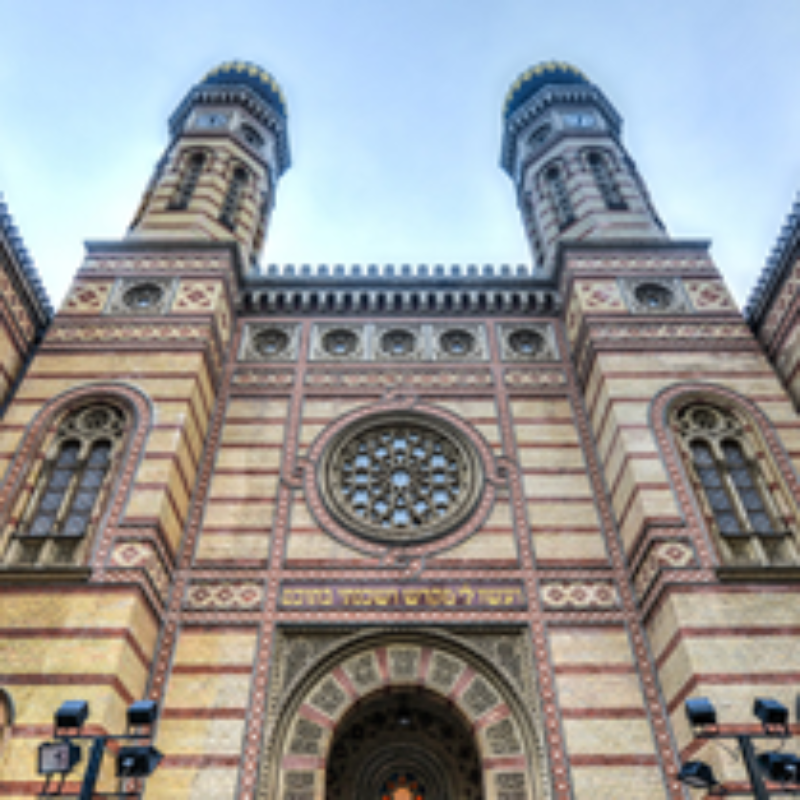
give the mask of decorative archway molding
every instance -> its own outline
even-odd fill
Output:
[[[740,416],[745,424],[745,429],[759,445],[760,456],[773,467],[774,475],[786,497],[791,499],[795,506],[800,505],[800,479],[773,423],[758,404],[728,387],[708,382],[695,381],[670,385],[663,389],[653,398],[650,408],[650,420],[669,478],[678,508],[685,522],[689,522],[690,530],[702,567],[712,569],[719,565],[719,557],[696,500],[670,424],[670,415],[677,407],[697,401],[715,404]]]
[[[324,797],[326,764],[337,726],[355,705],[378,692],[401,688],[427,690],[446,700],[471,725],[482,768],[484,797],[488,800],[543,800],[551,795],[541,716],[527,703],[499,670],[485,656],[451,634],[427,629],[394,629],[356,634],[318,659],[298,676],[285,700],[279,706],[272,728],[265,731],[265,746],[261,762],[258,800],[319,800]]]

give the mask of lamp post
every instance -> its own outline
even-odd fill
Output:
[[[80,700],[64,702],[54,716],[54,740],[40,745],[38,752],[38,773],[47,777],[40,798],[48,797],[75,798],[79,800],[90,800],[98,796],[95,790],[107,744],[111,741],[126,742],[118,750],[116,757],[116,775],[121,782],[127,779],[145,779],[156,769],[163,756],[151,743],[153,726],[157,720],[158,710],[155,702],[146,700],[133,703],[127,710],[127,728],[125,733],[120,735],[97,735],[83,734],[82,729],[89,715],[89,702]],[[82,780],[79,794],[63,794],[62,789],[66,778],[81,761],[82,752],[77,742],[91,742],[87,764]],[[141,790],[132,792],[101,793],[102,798],[124,797],[129,798],[140,798]],[[58,774],[61,778],[54,791],[50,791],[51,779]]]
[[[767,787],[768,781],[782,784],[781,794],[785,794],[786,785],[795,787],[792,793],[800,793],[800,757],[790,753],[771,751],[756,754],[754,741],[779,739],[783,742],[791,737],[788,708],[773,699],[758,698],[754,701],[753,712],[761,724],[761,730],[754,732],[725,732],[718,726],[716,709],[708,698],[692,698],[685,702],[685,712],[697,738],[701,739],[736,740],[747,773],[753,797],[757,800],[770,800],[771,795]],[[703,761],[691,761],[683,764],[678,775],[679,780],[693,788],[707,789],[713,793],[718,790],[725,794],[732,794],[716,778],[711,767]]]

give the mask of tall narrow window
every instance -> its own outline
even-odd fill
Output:
[[[74,564],[79,558],[89,535],[99,519],[114,457],[119,450],[125,431],[125,418],[121,411],[112,405],[99,403],[84,407],[69,415],[60,425],[17,530],[13,532],[6,559],[12,563],[29,564]]]
[[[592,172],[596,183],[607,208],[615,210],[621,210],[627,207],[610,169],[608,159],[600,153],[592,152],[587,156],[587,161]]]
[[[243,193],[247,178],[247,174],[243,168],[238,167],[234,170],[226,196],[223,203],[219,218],[221,223],[232,230],[236,227],[236,217],[240,206]]]
[[[762,467],[755,455],[754,443],[748,439],[741,421],[731,411],[705,403],[694,403],[680,409],[674,416],[673,425],[678,435],[692,480],[696,487],[710,525],[717,534],[724,560],[732,564],[755,565],[791,564],[797,563],[798,553],[794,537],[778,511]]]
[[[206,156],[202,153],[194,153],[188,160],[178,188],[174,197],[170,204],[170,208],[174,210],[183,210],[187,208],[198,184],[200,176],[203,170]]]
[[[10,739],[11,735],[11,727],[14,722],[13,707],[11,698],[5,690],[0,687],[0,763],[1,765],[6,746]]]
[[[528,233],[530,242],[534,253],[534,257],[537,263],[542,263],[544,259],[544,250],[534,207],[533,194],[529,191],[525,191],[522,196],[522,210],[525,227]]]
[[[553,204],[559,226],[562,230],[575,222],[575,216],[562,170],[556,166],[552,166],[545,172],[545,178]]]

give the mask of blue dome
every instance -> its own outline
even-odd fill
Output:
[[[588,79],[576,68],[566,63],[551,61],[534,66],[518,77],[506,95],[503,112],[504,120],[508,118],[531,97],[543,87],[549,85],[565,85],[574,84],[590,85]]]
[[[278,112],[282,117],[286,117],[286,104],[280,87],[271,75],[261,68],[251,63],[243,61],[232,61],[223,64],[210,71],[204,78],[200,85],[241,85],[249,87]]]

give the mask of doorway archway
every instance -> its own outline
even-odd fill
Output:
[[[328,755],[325,779],[325,800],[483,800],[481,761],[475,739],[467,721],[454,706],[439,695],[427,690],[405,688],[382,690],[356,704],[337,726]]]
[[[551,796],[540,724],[534,727],[535,712],[491,661],[447,632],[405,630],[355,634],[341,645],[330,649],[293,679],[291,691],[275,711],[275,724],[267,733],[259,783],[259,800],[361,800],[362,796],[371,800],[464,800],[543,800]],[[444,728],[452,737],[451,748],[440,741],[429,747],[420,744],[435,739]],[[418,735],[408,737],[397,722],[405,714]],[[369,732],[368,746],[355,746],[354,737],[365,738]]]

